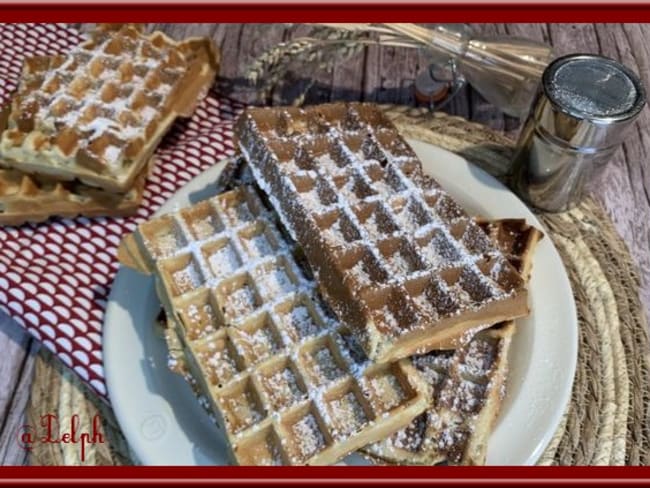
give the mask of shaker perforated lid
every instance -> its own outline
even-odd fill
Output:
[[[547,96],[558,105],[564,107],[569,114],[582,118],[613,118],[620,119],[632,117],[642,109],[645,99],[644,90],[638,77],[626,67],[613,60],[593,55],[573,55],[559,59],[550,65],[544,76],[544,84]]]
[[[547,67],[542,77],[542,91],[534,107],[535,117],[538,123],[551,137],[559,139],[577,148],[590,147],[595,149],[611,146],[621,141],[624,130],[636,117],[646,104],[645,91],[637,75],[617,61],[597,55],[587,54],[575,54],[558,58]]]

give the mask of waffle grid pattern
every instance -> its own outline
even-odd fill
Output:
[[[155,268],[159,293],[170,317],[177,317],[178,334],[185,343],[189,363],[196,366],[215,411],[219,412],[236,460],[239,464],[324,464],[334,462],[348,453],[406,424],[426,407],[426,389],[408,361],[382,365],[371,364],[354,339],[334,318],[317,297],[316,283],[302,272],[289,245],[278,231],[255,191],[248,187],[241,187],[188,208],[140,225],[134,239],[150,270]]]
[[[144,173],[138,176],[131,190],[123,194],[114,194],[73,181],[69,182],[60,181],[45,177],[27,174],[17,170],[7,169],[0,169],[0,225],[19,225],[29,222],[41,222],[54,215],[61,217],[75,217],[82,212],[86,217],[99,216],[111,216],[115,217],[133,215],[141,203],[145,177]]]
[[[5,164],[24,170],[52,175],[63,180],[78,178],[86,183],[113,191],[126,191],[136,174],[141,170],[156,144],[176,116],[175,108],[182,91],[188,89],[188,75],[198,76],[195,66],[208,60],[197,60],[196,46],[192,47],[187,41],[176,42],[159,32],[144,36],[135,26],[123,26],[118,31],[96,30],[90,39],[80,44],[67,54],[25,58],[21,81],[13,102],[7,129],[0,140],[0,152]]]
[[[509,347],[515,324],[510,322],[500,327],[484,330],[475,335],[469,343],[455,351],[439,351],[413,357],[412,362],[430,388],[431,404],[427,411],[412,421],[410,425],[384,440],[366,447],[364,451],[385,461],[394,463],[417,464],[484,464],[488,438],[492,430],[492,423],[505,392]]]
[[[302,245],[322,284],[325,294],[340,318],[352,324],[369,356],[382,361],[398,338],[418,329],[434,328],[440,321],[454,317],[460,322],[468,311],[480,311],[491,302],[506,302],[523,287],[517,272],[468,215],[434,182],[423,175],[420,163],[389,121],[374,107],[357,104],[333,104],[310,109],[247,109],[236,130],[242,151],[247,158],[257,182],[269,196],[295,240]],[[482,318],[488,323],[492,317],[488,314]]]
[[[429,388],[431,404],[427,411],[412,421],[410,425],[384,440],[366,447],[364,452],[388,462],[410,464],[484,464],[487,451],[487,443],[502,400],[505,395],[509,347],[516,328],[514,322],[506,322],[475,334],[468,343],[462,344],[455,350],[431,352],[411,358],[413,365],[423,377]],[[494,221],[479,220],[478,225],[521,274],[524,280],[528,280],[534,250],[542,235],[541,231],[527,224],[524,219],[503,219]]]
[[[235,102],[211,92],[199,105],[190,119],[178,119],[155,153],[156,163],[145,184],[141,203],[135,216],[127,218],[53,218],[42,224],[28,224],[18,227],[0,226],[0,308],[47,348],[105,400],[107,394],[102,363],[102,324],[111,284],[119,266],[115,252],[122,237],[148,218],[179,189],[193,178],[220,161],[233,155],[232,136],[232,122],[244,108]],[[50,56],[69,52],[84,39],[79,31],[61,24],[0,24],[0,102],[3,106],[11,101],[11,95],[19,83],[23,60],[35,56]]]

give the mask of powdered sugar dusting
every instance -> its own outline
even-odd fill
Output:
[[[253,215],[246,201],[242,201],[240,202],[236,202],[231,205],[225,205],[224,210],[225,215],[229,218],[231,222],[235,223],[246,222],[253,220]]]
[[[274,267],[268,272],[264,273],[259,276],[257,282],[260,293],[265,300],[269,300],[282,295],[286,294],[296,288],[292,280],[287,273],[282,267]]]
[[[333,434],[339,438],[344,438],[360,430],[368,422],[368,418],[361,404],[353,392],[348,392],[339,398],[335,399],[328,404],[330,414],[337,427]]]
[[[246,352],[246,356],[248,357],[251,364],[255,364],[262,361],[275,354],[282,348],[268,325],[258,328],[251,332],[248,332],[240,328],[238,329],[236,334]]]
[[[172,274],[172,279],[180,296],[199,287],[202,281],[201,276],[194,262],[191,262],[183,268],[177,271]]]
[[[192,220],[191,224],[191,228],[195,235],[198,240],[203,240],[208,238],[214,235],[219,231],[221,227],[215,217],[211,215],[208,215],[204,217]]]
[[[201,306],[194,303],[191,303],[185,311],[189,323],[187,324],[190,329],[190,338],[194,340],[204,338],[216,331],[216,317],[211,305],[207,303]]]
[[[249,284],[246,284],[227,295],[224,307],[225,314],[232,319],[245,316],[251,313],[256,308],[257,304],[255,293]]]
[[[399,406],[405,399],[405,393],[397,378],[393,375],[389,374],[379,374],[369,379],[369,387],[376,401],[379,401],[381,405],[381,410],[385,412]]]
[[[410,272],[412,268],[410,261],[400,252],[397,252],[388,257],[385,262],[391,272],[398,274],[406,274]]]
[[[358,280],[361,287],[372,285],[374,282],[371,277],[367,270],[364,262],[360,260],[348,271],[349,275]]]
[[[179,241],[177,237],[172,233],[164,234],[158,236],[156,244],[157,249],[161,256],[165,256],[174,253],[178,248]]]
[[[263,378],[262,383],[266,390],[270,404],[275,410],[281,410],[291,406],[304,397],[304,393],[298,384],[297,380],[293,372],[290,368],[285,368],[269,376]]]
[[[328,347],[322,347],[314,353],[310,354],[307,360],[308,364],[310,364],[310,369],[312,380],[316,385],[321,385],[327,382],[335,380],[341,377],[344,373],[337,363]]]
[[[241,262],[233,246],[229,242],[214,251],[213,253],[209,254],[208,261],[211,271],[215,277],[222,277],[230,275],[240,267]]]
[[[274,249],[266,235],[263,233],[261,233],[244,240],[244,246],[247,251],[251,257],[261,257],[273,254]]]
[[[425,439],[427,421],[426,423],[426,413],[417,417],[405,428],[401,429],[392,436],[388,441],[394,446],[399,449],[403,449],[415,453],[419,451],[423,444]]]
[[[110,145],[104,150],[103,157],[107,165],[118,165],[121,157],[122,152],[122,148],[114,145]]]
[[[491,341],[476,339],[469,344],[463,358],[464,361],[459,365],[459,370],[465,378],[479,380],[488,376],[495,362],[497,355],[497,344],[490,343]]]
[[[224,340],[214,340],[209,342],[206,346],[197,352],[197,357],[199,362],[206,371],[208,377],[213,385],[221,386],[225,384],[236,375],[238,371],[235,360],[231,355]]]
[[[388,332],[394,335],[399,335],[402,331],[400,323],[394,313],[389,304],[386,304],[381,308],[373,310],[373,318],[377,325],[377,327],[386,332]]]
[[[301,460],[305,460],[314,455],[326,446],[325,438],[319,428],[318,423],[313,414],[307,414],[291,427],[293,437],[297,450],[297,455]]]
[[[123,176],[130,160],[123,148],[139,140],[145,148],[140,152],[147,153],[147,131],[150,121],[161,116],[163,110],[168,111],[167,98],[173,87],[179,83],[188,64],[185,51],[168,39],[154,46],[146,36],[137,33],[133,27],[126,27],[103,37],[97,35],[73,48],[65,57],[65,61],[56,65],[52,60],[44,66],[26,65],[16,99],[15,118],[28,117],[33,128],[23,134],[39,133],[51,144],[43,145],[36,155],[27,137],[15,137],[21,126],[12,120],[0,143],[3,155],[17,162],[38,162],[48,166],[62,168],[69,172],[78,169],[78,155],[83,151],[84,157],[104,167],[103,172],[113,177]],[[75,132],[75,139],[68,138],[68,144],[64,146],[59,140],[70,134],[70,130]],[[169,64],[168,55],[171,50],[175,52],[176,65]],[[43,80],[35,90],[34,83],[40,76]],[[132,76],[128,78],[129,66]],[[143,46],[147,47],[145,55]]]
[[[229,429],[232,433],[236,434],[244,430],[248,427],[259,422],[263,417],[262,413],[249,388],[246,388],[242,393],[226,397],[223,401],[227,413],[226,417],[226,421],[229,425]]]
[[[166,261],[172,267],[184,262],[192,263],[200,282],[194,291],[179,298],[169,297],[180,310],[183,322],[191,333],[187,335],[189,346],[187,352],[201,368],[196,377],[203,375],[212,386],[216,404],[226,423],[225,428],[229,439],[241,453],[240,462],[274,463],[286,460],[292,463],[307,463],[327,445],[326,431],[342,446],[354,432],[364,428],[377,429],[394,420],[389,412],[370,422],[355,392],[362,392],[366,368],[370,363],[357,343],[340,338],[341,325],[321,302],[314,282],[303,272],[290,251],[292,246],[275,227],[270,215],[256,211],[253,222],[242,220],[234,221],[225,215],[226,208],[235,208],[232,202],[243,201],[255,208],[255,194],[238,189],[239,195],[225,194],[210,202],[211,206],[180,210],[166,218],[165,232],[179,239]],[[201,240],[193,223],[209,214],[214,209],[215,220],[224,225]],[[264,244],[251,246],[252,234],[264,236]],[[259,257],[248,251],[252,247],[262,250]],[[269,429],[269,420],[284,429]],[[385,371],[386,377],[400,373]],[[400,397],[393,394],[393,400],[399,402]],[[379,397],[371,403],[385,401]],[[281,440],[275,444],[275,433]],[[258,447],[258,454],[250,453]]]
[[[317,335],[320,329],[318,324],[312,316],[308,308],[304,305],[298,305],[290,310],[290,312],[280,315],[280,323],[294,341],[300,341],[305,338]]]
[[[433,182],[424,177],[420,163],[392,125],[376,108],[354,104],[337,105],[303,109],[248,109],[239,127],[240,147],[255,178],[293,237],[303,248],[324,292],[332,297],[353,297],[349,299],[339,298],[334,306],[342,318],[359,325],[353,329],[368,354],[389,350],[395,342],[415,329],[433,329],[443,317],[459,323],[468,312],[479,311],[493,301],[507,301],[524,285],[520,280],[506,291],[504,282],[488,283],[485,275],[475,282],[463,279],[454,281],[453,273],[441,274],[451,268],[483,273],[479,268],[486,256],[495,257],[500,253],[463,210]],[[360,249],[370,254],[377,273],[353,262],[343,272],[326,270],[340,258],[344,263]],[[386,283],[393,291],[385,297],[394,304],[386,308],[367,287],[384,270],[390,271]],[[411,308],[411,289],[417,289],[425,277],[439,284],[444,293],[420,294],[420,306]],[[316,157],[286,165],[287,155],[313,146],[317,139],[318,159],[328,154],[321,163]],[[318,207],[322,202],[317,190],[320,186],[335,188],[337,197],[326,210]],[[398,239],[408,244],[404,252],[394,252],[390,239]],[[316,136],[311,131],[313,117],[324,123]],[[268,122],[273,116],[282,121],[279,130]],[[362,309],[367,327],[355,314]],[[398,306],[409,310],[396,313]],[[310,224],[318,225],[318,235]],[[346,290],[344,294],[338,290],[342,285]],[[322,115],[330,109],[332,114]]]

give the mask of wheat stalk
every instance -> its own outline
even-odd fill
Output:
[[[312,49],[316,43],[315,39],[309,38],[300,38],[289,42],[281,43],[259,56],[247,69],[246,76],[251,82],[256,83],[261,80],[263,75],[281,64],[284,59],[301,56],[301,54]]]
[[[268,96],[273,87],[280,83],[294,67],[299,66],[304,71],[305,67],[315,70],[331,71],[335,63],[347,60],[367,46],[374,45],[409,48],[420,48],[427,44],[427,29],[413,24],[320,23],[310,24],[313,28],[311,35],[278,44],[258,57],[248,68],[245,75],[250,82],[260,85],[263,96]],[[314,84],[313,78],[298,96],[297,102],[302,103],[307,92]]]

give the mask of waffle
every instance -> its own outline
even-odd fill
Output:
[[[0,169],[0,225],[21,225],[28,222],[40,222],[54,216],[65,217],[74,217],[80,215],[91,217],[108,216],[130,216],[136,212],[142,200],[145,180],[151,163],[137,177],[132,188],[124,194],[108,192],[76,181],[59,181],[46,176],[32,175],[11,169]],[[9,111],[8,105],[0,113],[0,132],[6,128]]]
[[[390,464],[426,465],[445,464],[484,465],[488,439],[505,393],[508,365],[508,353],[515,326],[511,320],[495,328],[485,329],[475,335],[469,344],[455,351],[436,351],[411,358],[413,363],[431,387],[432,404],[427,411],[419,416],[408,426],[384,440],[365,447],[362,451],[372,459]]]
[[[508,218],[491,221],[485,218],[475,217],[474,219],[477,224],[488,236],[491,240],[501,251],[508,261],[519,273],[526,282],[529,278],[532,260],[529,254],[543,236],[542,232],[526,223],[525,219]],[[250,167],[244,158],[239,157],[228,160],[218,179],[216,193],[227,191],[243,185],[252,185],[261,193],[251,172]],[[469,341],[475,333],[486,326],[480,325],[475,329],[471,329],[461,336],[453,338],[447,341],[443,341],[438,344],[438,349],[456,349]]]
[[[301,270],[290,243],[283,236],[254,190],[249,187],[241,187],[190,207],[145,223],[123,241],[118,256],[124,264],[155,275],[158,294],[183,348],[188,365],[224,430],[232,448],[233,460],[239,464],[330,464],[368,443],[382,439],[406,425],[426,408],[428,401],[426,385],[408,360],[379,365],[368,362],[348,330],[339,324],[318,296],[315,283]]]
[[[483,465],[485,461],[488,440],[505,392],[508,367],[508,353],[515,326],[513,322],[509,321],[494,327],[480,331],[467,343],[455,351],[436,351],[413,357],[412,362],[428,383],[432,401],[429,410],[416,418],[410,425],[384,440],[363,448],[364,453],[377,460],[394,464],[458,464]],[[528,280],[532,263],[532,254],[542,235],[540,231],[530,226],[522,219],[505,219],[491,222],[483,221],[479,225],[487,231],[493,240],[515,266],[523,271],[522,275]]]
[[[525,281],[529,281],[532,265],[532,257],[531,255],[537,244],[543,238],[543,233],[537,229],[527,224],[524,219],[502,219],[494,221],[490,221],[485,219],[477,219],[477,223],[491,239],[497,245],[508,261],[519,273]]]
[[[98,28],[89,39],[65,55],[29,58],[25,60],[20,85],[13,98],[8,127],[0,136],[0,164],[28,173],[34,173],[60,180],[75,180],[113,192],[124,193],[130,190],[136,177],[143,169],[162,137],[178,116],[189,117],[198,101],[207,91],[216,76],[218,56],[211,42],[206,38],[195,38],[177,42],[158,32],[145,36],[136,27],[108,25]]]
[[[342,322],[349,324],[367,355],[379,363],[432,350],[479,327],[528,314],[526,287],[519,274],[460,206],[431,179],[423,174],[420,162],[392,124],[376,106],[360,104],[331,104],[307,108],[248,108],[237,122],[235,132],[242,153],[248,162],[257,183],[267,195],[291,235],[302,248],[317,277],[321,292]]]
[[[412,358],[415,366],[426,379],[437,406],[415,418],[410,425],[384,440],[375,443],[362,449],[362,453],[375,462],[394,464],[461,464],[484,465],[488,439],[505,393],[510,342],[515,330],[513,322],[506,323],[481,331],[457,351],[439,351]],[[528,225],[523,219],[504,219],[493,221],[480,221],[479,225],[490,232],[491,237],[514,265],[528,270],[522,275],[529,278],[532,262],[532,254],[543,233]],[[186,378],[209,414],[214,415],[209,404],[196,386],[196,382],[186,363],[182,345],[172,325],[167,324],[165,336],[168,344],[170,369]],[[234,173],[225,176],[220,183],[226,187],[249,179],[245,169],[234,177]],[[473,396],[473,407],[468,396],[460,397],[457,392],[471,392]],[[167,321],[164,314],[158,320],[163,329]],[[462,377],[470,388],[460,388]],[[441,426],[449,424],[453,418],[453,430]],[[441,398],[452,407],[441,407]],[[241,168],[231,163],[230,169]]]
[[[124,194],[115,194],[74,181],[62,182],[43,176],[31,175],[15,170],[0,169],[0,225],[8,225],[15,226],[30,222],[34,223],[43,221],[54,216],[71,218],[81,215],[88,217],[108,217],[129,216],[135,214],[142,200],[146,170],[136,181],[132,189]]]

